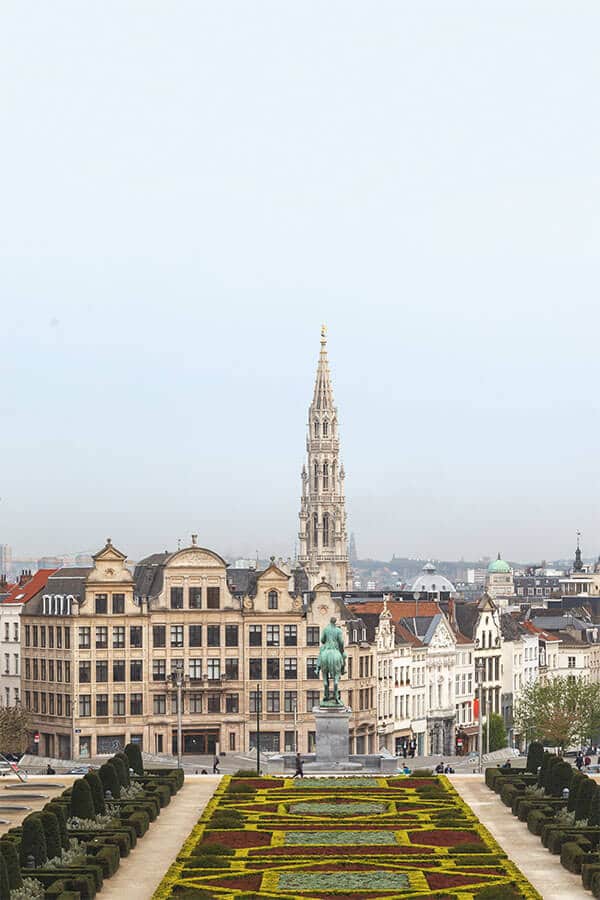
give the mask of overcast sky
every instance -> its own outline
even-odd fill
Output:
[[[403,2],[195,0],[84,3],[7,1],[0,16],[0,267],[1,391],[0,540],[25,555],[100,548],[107,536],[132,557],[168,547],[198,531],[200,542],[225,554],[290,554],[294,548],[308,404],[311,399],[321,323],[326,321],[347,478],[348,520],[361,556],[419,555],[446,558],[497,553],[518,560],[571,554],[579,527],[585,556],[600,552],[598,390],[600,362],[600,115],[600,8],[596,2]]]

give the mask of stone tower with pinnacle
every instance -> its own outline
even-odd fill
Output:
[[[349,573],[344,486],[345,472],[340,460],[340,447],[337,410],[334,404],[327,354],[326,330],[324,325],[321,330],[321,344],[312,403],[309,408],[307,442],[307,460],[302,470],[302,494],[301,498],[298,560],[307,572],[311,591],[323,578],[336,590],[347,590],[349,583]]]

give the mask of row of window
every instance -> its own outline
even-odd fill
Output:
[[[13,635],[12,640],[16,642],[20,641],[19,640],[19,623],[14,621],[13,626]],[[4,634],[4,641],[7,642],[11,641],[10,634],[10,623],[5,621]]]
[[[69,694],[58,694],[34,691],[24,691],[24,698],[25,708],[36,713],[70,717],[72,713],[71,698]]]
[[[121,593],[115,593],[111,595],[111,609],[113,614],[124,614],[125,610],[125,594]],[[103,593],[95,595],[95,613],[98,615],[103,615],[108,613],[109,604],[108,603],[108,594]]]
[[[70,649],[71,644],[70,639],[70,626],[59,626],[31,625],[25,624],[25,646],[28,647],[32,646],[45,648],[47,646],[51,649],[55,647],[59,649]]]
[[[188,601],[188,608],[197,610],[202,609],[202,588],[198,586],[190,586],[187,591]],[[170,605],[171,609],[184,609],[184,590],[183,586],[174,586],[170,588]],[[206,587],[206,609],[220,609],[220,587]]]
[[[25,679],[27,680],[71,683],[71,662],[68,660],[56,659],[33,659],[25,658]]]

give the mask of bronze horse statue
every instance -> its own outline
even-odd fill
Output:
[[[344,651],[344,647],[342,631],[336,624],[336,618],[332,617],[329,624],[323,630],[321,636],[321,645],[316,669],[317,673],[322,675],[324,690],[324,695],[320,705],[342,706],[339,685],[340,676],[346,672],[346,655]]]

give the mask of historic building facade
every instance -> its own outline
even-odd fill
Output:
[[[344,633],[347,650],[347,673],[342,679],[342,698],[354,712],[350,721],[350,752],[363,753],[376,750],[376,672],[373,649],[365,640],[364,626],[322,580],[312,592],[296,592],[293,577],[272,563],[265,571],[231,570],[217,553],[197,546],[195,536],[191,546],[173,553],[156,554],[140,562],[132,577],[123,554],[108,541],[89,569],[58,570],[23,610],[23,701],[32,714],[34,727],[40,734],[40,754],[59,757],[86,757],[109,752],[129,741],[137,742],[147,751],[159,754],[177,753],[177,695],[170,676],[180,664],[183,672],[182,752],[189,755],[248,751],[255,746],[258,714],[262,750],[312,751],[315,739],[313,708],[319,703],[322,684],[315,671],[322,627],[335,615]]]
[[[345,472],[340,457],[340,445],[337,410],[334,401],[327,355],[326,335],[324,326],[321,333],[321,346],[317,369],[313,399],[309,409],[306,447],[307,461],[302,470],[302,489],[299,519],[299,549],[298,560],[307,573],[311,589],[324,578],[336,591],[352,588],[348,558],[348,543],[344,489]]]

